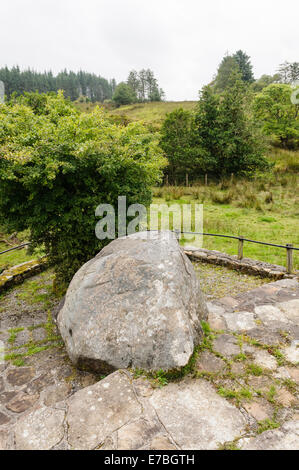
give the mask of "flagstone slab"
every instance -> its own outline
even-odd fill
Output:
[[[241,351],[236,339],[232,336],[227,334],[222,334],[217,337],[214,342],[213,345],[214,350],[224,356],[229,358],[235,355],[239,355]]]
[[[126,424],[131,420],[140,416],[142,409],[137,399],[130,381],[129,377],[126,373],[116,372],[94,385],[83,389],[74,394],[68,401],[67,424],[68,422],[68,441],[72,449],[89,450],[93,449],[104,443],[105,439],[112,433]]]
[[[226,400],[218,395],[213,387],[208,382],[201,380],[193,381],[189,380],[179,384],[171,384],[164,388],[156,391],[150,399],[150,403],[155,409],[160,420],[165,428],[182,450],[188,450],[217,449],[218,445],[227,441],[231,441],[244,432],[246,421],[240,411],[234,406]]]
[[[294,364],[298,364],[299,362],[299,340],[297,340],[292,342],[291,346],[287,347],[284,352],[285,355],[287,360],[292,363]]]
[[[295,420],[286,423],[280,428],[272,430],[266,431],[254,438],[248,440],[242,448],[244,450],[298,450],[299,446],[299,421]]]
[[[49,450],[58,443],[63,438],[64,432],[64,426],[65,412],[62,410],[44,407],[37,409],[33,412],[23,415],[16,424],[15,431],[16,450]]]

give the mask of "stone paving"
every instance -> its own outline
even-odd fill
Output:
[[[142,371],[118,371],[104,378],[89,373],[75,370],[69,361],[51,317],[59,301],[50,292],[51,274],[47,272],[5,294],[0,299],[0,339],[5,345],[5,361],[0,367],[0,449],[223,449],[299,449],[299,283],[291,279],[264,284],[250,291],[213,299],[208,302],[209,316],[203,343],[196,351],[187,369],[179,372],[149,374]]]

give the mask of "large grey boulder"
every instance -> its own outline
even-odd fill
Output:
[[[57,323],[72,362],[79,367],[83,367],[106,373],[121,368],[140,368],[153,370],[162,369],[167,370],[183,366],[187,363],[195,347],[201,340],[201,320],[207,317],[206,307],[193,266],[180,247],[175,237],[171,232],[141,232],[114,240],[76,273],[68,288],[64,305],[58,315]]]

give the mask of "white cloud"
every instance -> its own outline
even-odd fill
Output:
[[[82,69],[99,74],[107,78],[115,77],[117,81],[125,80],[131,68],[140,69],[144,67],[153,69],[169,100],[197,99],[199,88],[211,80],[225,52],[234,52],[238,49],[243,49],[251,56],[256,77],[264,73],[273,74],[279,64],[286,60],[293,61],[298,60],[298,21],[299,5],[296,0],[252,0],[246,3],[235,0],[211,0],[207,2],[195,0],[11,0],[0,6],[0,66],[18,64],[23,67],[31,67],[38,70],[51,69],[56,73],[64,68],[76,70]]]

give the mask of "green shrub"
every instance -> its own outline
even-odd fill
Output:
[[[264,134],[271,137],[283,147],[286,149],[296,149],[299,145],[299,132],[298,109],[298,105],[293,103],[292,104],[291,95],[293,91],[291,85],[287,84],[275,83],[277,84],[271,84],[262,90],[262,92],[256,95],[254,101],[254,110],[255,118],[260,121]]]
[[[111,124],[99,108],[88,114],[79,114],[63,97],[61,93],[56,96],[48,96],[44,114],[35,114],[33,109],[27,106],[17,104],[12,106],[0,105],[0,222],[10,231],[20,231],[29,228],[31,240],[35,246],[44,245],[50,262],[54,264],[59,281],[68,281],[79,267],[98,252],[104,243],[95,237],[95,208],[102,203],[108,203],[116,207],[118,195],[126,195],[128,204],[137,203],[148,205],[151,200],[151,188],[161,177],[161,168],[165,163],[154,137],[140,123],[132,123],[125,127]]]

